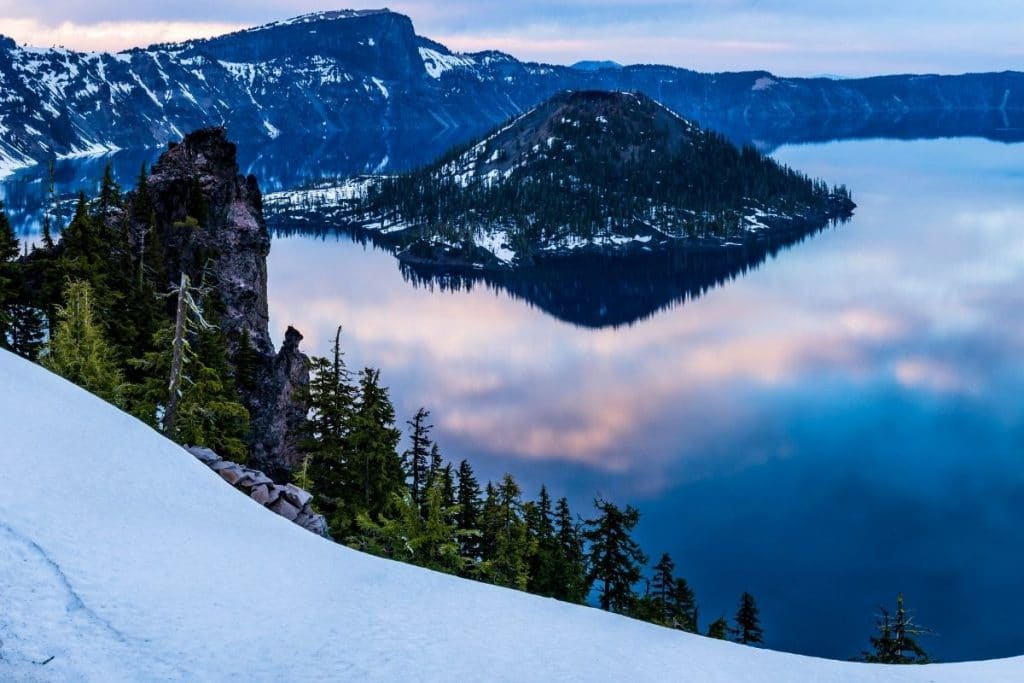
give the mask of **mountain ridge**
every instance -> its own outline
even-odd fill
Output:
[[[954,76],[919,75],[840,80],[782,78],[765,71],[706,74],[678,67],[640,65],[591,71],[522,61],[496,51],[460,54],[417,34],[410,17],[385,10],[315,13],[207,39],[137,48],[118,53],[89,53],[60,49],[21,48],[10,38],[0,39],[0,176],[48,159],[100,155],[119,149],[162,146],[190,129],[225,124],[242,144],[271,144],[283,135],[290,145],[336,139],[335,146],[353,141],[381,151],[377,164],[390,161],[389,149],[396,141],[448,136],[462,142],[566,89],[634,90],[645,93],[688,118],[739,139],[813,139],[889,131],[902,136],[908,128],[933,136],[964,129],[999,139],[1024,137],[1024,74],[1012,71]]]

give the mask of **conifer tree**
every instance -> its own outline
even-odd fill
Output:
[[[480,487],[469,462],[465,459],[460,462],[458,473],[458,484],[456,496],[456,502],[458,506],[457,525],[460,530],[467,533],[461,537],[461,555],[478,560],[481,553],[479,533],[480,533],[481,497]]]
[[[743,592],[735,619],[736,621],[735,640],[742,644],[759,644],[763,642],[763,633],[759,619],[759,610],[753,597],[749,592]]]
[[[669,626],[688,632],[695,633],[699,632],[698,617],[698,608],[693,591],[685,579],[676,577],[669,596],[670,618]]]
[[[261,357],[254,345],[248,328],[244,328],[238,343],[234,359],[234,364],[237,383],[240,390],[249,393],[256,391],[261,363]]]
[[[414,502],[422,508],[425,503],[425,493],[430,465],[430,455],[432,448],[430,432],[433,427],[428,421],[430,413],[426,408],[421,407],[416,413],[412,420],[406,421],[411,429],[410,440],[410,446],[404,455],[405,467],[409,481],[409,487]]]
[[[930,659],[926,652],[916,641],[917,636],[931,634],[930,630],[916,624],[905,607],[902,592],[897,597],[897,607],[894,616],[883,606],[877,622],[878,635],[870,637],[873,651],[862,653],[862,660],[871,663],[896,664],[928,664]]]
[[[19,286],[16,274],[16,261],[19,256],[19,243],[4,209],[3,201],[0,201],[0,348],[11,348],[11,338],[14,321],[14,313],[13,308],[17,299]]]
[[[631,505],[622,510],[612,503],[599,498],[594,501],[599,515],[587,521],[583,536],[590,544],[587,580],[588,587],[599,583],[599,603],[602,609],[619,613],[629,613],[635,597],[633,586],[641,579],[640,567],[648,561],[637,543],[632,539],[631,533],[640,519],[639,511]]]
[[[105,166],[103,176],[101,182],[99,195],[96,201],[96,218],[100,221],[105,221],[109,220],[111,212],[122,207],[122,201],[121,188],[114,178],[112,165],[109,161]]]
[[[352,455],[349,438],[354,418],[357,391],[345,362],[341,346],[342,327],[338,327],[333,341],[331,358],[315,357],[311,359],[311,374],[306,396],[309,412],[300,446],[308,459],[307,468],[312,487],[311,492],[315,493],[322,513],[330,519],[344,503],[345,496],[351,495],[352,482],[348,480],[348,462]],[[240,350],[243,379],[249,374],[244,359],[246,353]]]
[[[176,320],[166,324],[153,335],[152,350],[131,362],[143,379],[130,389],[130,408],[135,415],[164,432],[167,437],[181,444],[209,447],[222,456],[240,462],[247,460],[248,450],[246,444],[250,416],[239,397],[232,367],[228,361],[224,333],[218,325],[218,303],[204,286],[193,288],[184,275],[178,297],[178,314]]]
[[[586,559],[584,551],[584,544],[579,524],[575,521],[566,498],[562,496],[556,505],[555,520],[558,541],[565,563],[562,569],[562,576],[560,582],[560,595],[553,596],[568,602],[584,603],[588,591],[586,579]]]
[[[341,473],[343,506],[332,521],[332,525],[342,535],[351,531],[360,512],[366,513],[372,521],[387,514],[394,501],[396,494],[400,496],[406,491],[405,476],[397,449],[400,432],[395,426],[395,413],[386,388],[380,385],[379,370],[367,368],[360,373],[358,403],[353,414],[348,438],[351,457],[345,458]]]
[[[521,490],[511,475],[506,473],[497,487],[488,486],[489,495],[484,508],[483,532],[492,551],[485,559],[482,569],[487,580],[497,585],[526,590],[529,576],[528,558],[534,550],[522,512]]]
[[[664,553],[654,568],[654,572],[651,583],[654,597],[661,623],[668,624],[671,618],[670,609],[670,596],[674,588],[675,578],[673,574],[675,569],[675,564],[668,553]]]
[[[722,616],[708,625],[707,637],[722,640],[726,640],[729,632],[729,626],[726,618]]]
[[[459,537],[462,533],[455,523],[456,509],[443,505],[443,489],[440,480],[426,492],[427,512],[423,516],[407,490],[403,496],[395,492],[388,516],[381,515],[375,521],[365,512],[360,512],[357,517],[355,534],[349,538],[348,543],[361,550],[435,570],[453,574],[462,573],[468,561],[461,555]]]
[[[535,551],[530,558],[530,573],[528,589],[531,593],[565,600],[569,591],[566,585],[568,573],[568,560],[555,532],[551,499],[546,487],[542,485],[537,502],[529,504],[527,508],[527,523],[531,537],[534,543]]]
[[[11,351],[27,359],[36,362],[45,345],[46,327],[42,310],[32,305],[22,304],[14,304],[8,310],[10,322],[7,337],[8,346]],[[4,342],[0,340],[0,347]]]
[[[65,288],[65,303],[58,311],[58,323],[41,360],[44,366],[114,405],[122,405],[123,380],[111,347],[96,317],[91,286],[84,281],[70,281]]]

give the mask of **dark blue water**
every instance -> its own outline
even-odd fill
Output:
[[[840,658],[853,657],[867,646],[878,604],[892,604],[901,590],[919,621],[938,632],[923,643],[934,657],[951,660],[1024,654],[1024,632],[1015,619],[1024,609],[1024,536],[1024,232],[1024,146],[960,139],[916,142],[864,141],[781,148],[775,157],[809,173],[851,186],[860,207],[853,221],[815,236],[707,293],[628,325],[598,330],[558,319],[514,296],[481,285],[459,293],[412,286],[391,256],[342,239],[277,238],[269,260],[272,328],[293,323],[306,334],[308,349],[324,353],[335,326],[342,323],[350,364],[380,366],[403,416],[424,404],[433,410],[437,437],[449,459],[470,458],[485,477],[512,471],[533,493],[543,482],[584,511],[594,494],[639,505],[644,515],[638,536],[649,555],[670,552],[699,595],[703,626],[723,613],[731,615],[742,590],[759,598],[769,647]]]

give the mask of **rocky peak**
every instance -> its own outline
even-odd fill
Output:
[[[252,432],[250,442],[252,463],[279,478],[285,478],[298,456],[294,445],[305,414],[301,388],[308,383],[308,359],[298,348],[302,335],[289,327],[281,353],[276,353],[268,329],[267,262],[271,239],[263,217],[262,195],[255,177],[239,175],[235,147],[223,127],[201,129],[187,135],[180,143],[172,143],[154,166],[147,180],[154,207],[155,224],[164,252],[169,286],[176,284],[181,273],[187,273],[194,283],[205,283],[220,305],[218,323],[225,332],[231,357],[235,358],[243,338],[248,335],[260,359],[254,388],[242,392],[242,399],[250,413]],[[133,226],[133,232],[140,234],[145,226]]]
[[[173,281],[178,273],[186,272],[195,283],[205,281],[215,287],[223,308],[221,324],[227,333],[231,350],[236,351],[238,342],[246,330],[259,351],[266,356],[274,352],[268,329],[267,277],[266,260],[270,247],[270,237],[263,218],[261,193],[254,177],[239,176],[235,145],[229,141],[224,128],[205,128],[186,135],[181,143],[172,143],[154,166],[148,181],[154,200],[157,227],[167,256],[167,270]]]

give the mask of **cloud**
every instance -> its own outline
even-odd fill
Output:
[[[568,0],[557,4],[535,0],[512,3],[495,0],[456,0],[446,3],[406,0],[388,4],[392,9],[411,16],[419,32],[459,50],[500,49],[527,60],[563,63],[592,58],[611,59],[624,63],[665,63],[708,71],[766,69],[785,75],[834,74],[859,75],[905,71],[950,72],[1020,68],[1024,55],[1014,15],[1019,13],[1018,3],[1007,0],[978,0],[969,4],[874,0],[852,3],[837,0],[760,2],[756,0],[644,0],[629,3],[607,0]],[[0,30],[19,41],[43,45],[61,44],[82,49],[112,49],[199,36],[280,19],[312,11],[338,9],[334,0],[231,0],[215,3],[186,0],[179,2],[100,0],[89,3],[55,0],[44,4],[18,0],[0,0]]]
[[[156,21],[111,21],[83,24],[66,21],[54,26],[45,24],[35,19],[0,19],[4,34],[15,37],[19,43],[42,47],[61,46],[84,51],[113,51],[165,42],[176,42],[192,38],[210,37],[237,30],[244,25],[219,22]]]

